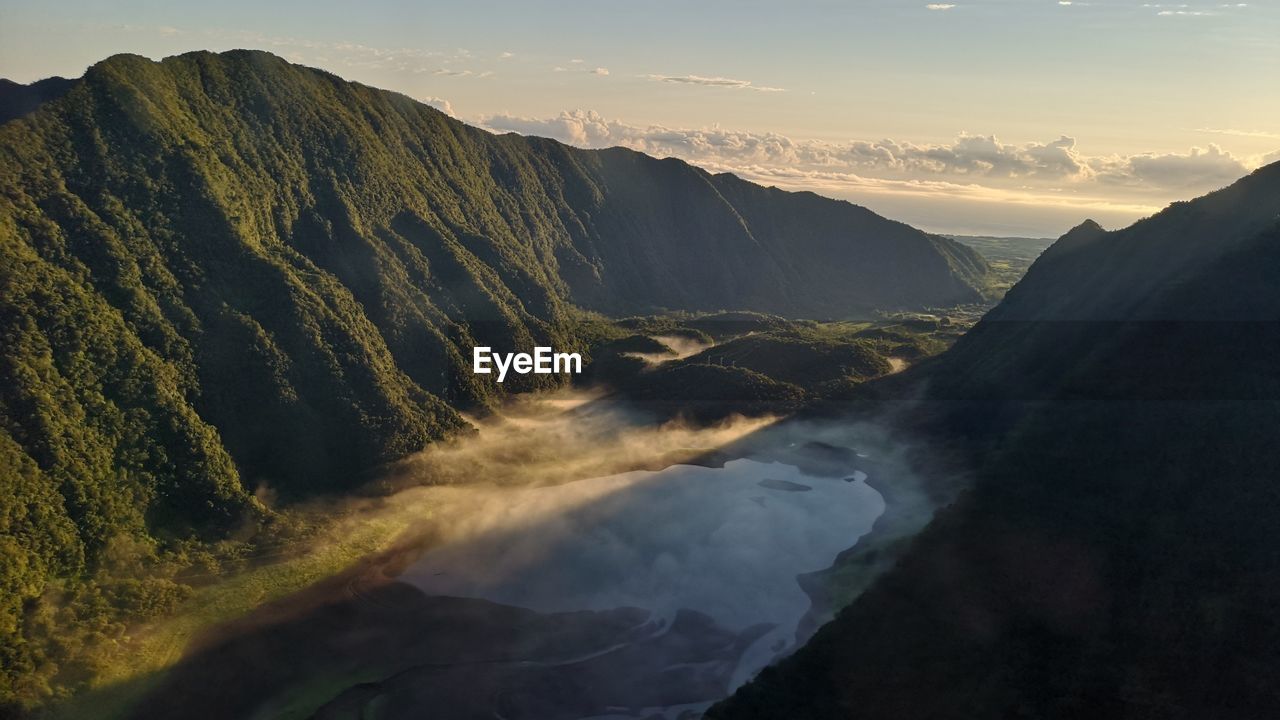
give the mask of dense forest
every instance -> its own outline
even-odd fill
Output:
[[[2,86],[7,121],[0,128],[0,537],[0,702],[44,696],[63,659],[77,652],[56,628],[67,623],[107,633],[116,607],[143,616],[172,607],[184,590],[166,577],[116,582],[110,568],[149,558],[199,556],[201,544],[277,521],[265,498],[284,501],[357,487],[381,466],[466,427],[457,410],[484,410],[506,394],[564,382],[547,376],[520,376],[501,386],[469,371],[470,346],[589,348],[601,323],[595,314],[732,308],[820,318],[868,316],[874,310],[980,301],[988,283],[986,262],[964,245],[890,221],[852,204],[775,190],[622,149],[584,152],[547,140],[485,133],[404,96],[351,83],[259,52],[190,53],[158,63],[128,54],[101,61],[78,80]],[[53,595],[73,615],[58,616],[35,599]]]
[[[1280,163],[1257,171],[1225,190],[1173,206],[1124,230],[1109,233],[1087,222],[1048,249],[999,305],[949,351],[919,368],[911,380],[928,383],[926,410],[915,423],[941,441],[962,442],[975,457],[976,487],[921,535],[902,562],[803,648],[708,713],[711,718],[1162,718],[1266,718],[1280,702],[1280,552],[1280,459],[1274,440],[1280,417],[1280,168]]]

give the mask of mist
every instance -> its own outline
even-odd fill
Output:
[[[694,355],[714,346],[714,342],[704,342],[694,338],[676,335],[652,335],[652,339],[657,341],[668,347],[672,351],[668,353],[651,353],[637,352],[623,353],[626,355],[644,360],[650,364],[655,365],[668,361],[682,359]]]
[[[921,448],[893,434],[884,423],[734,418],[708,428],[677,421],[656,424],[647,413],[596,393],[565,391],[520,397],[493,417],[471,418],[477,432],[430,448],[396,466],[392,478],[401,488],[377,512],[394,515],[432,544],[397,577],[428,595],[479,599],[546,613],[601,612],[631,607],[647,612],[645,631],[630,650],[648,646],[646,663],[663,663],[659,646],[670,632],[688,632],[679,619],[691,613],[741,640],[732,658],[706,659],[724,694],[750,679],[760,668],[803,643],[815,628],[890,565],[900,541],[926,525],[941,500],[915,471]],[[855,574],[828,570],[851,547],[876,557]]]
[[[350,687],[339,683],[317,717],[348,716],[353,708],[395,708],[406,717],[428,708],[450,707],[460,716],[536,720],[692,718],[798,647],[888,568],[947,498],[950,481],[931,470],[930,449],[907,438],[887,419],[731,418],[713,427],[662,421],[609,395],[566,390],[518,397],[491,416],[471,418],[475,432],[430,447],[396,465],[369,496],[307,506],[308,549],[286,569],[262,568],[254,584],[284,572],[312,578],[304,589],[263,604],[247,616],[203,634],[174,671],[173,692],[206,687],[210,673],[230,674],[259,691],[207,701],[255,706],[264,717],[291,705],[298,677],[370,678]],[[252,664],[227,664],[227,657],[255,657]]]
[[[779,418],[731,418],[711,426],[696,426],[681,420],[657,423],[650,414],[603,397],[600,392],[565,390],[516,397],[499,413],[483,418],[468,418],[478,431],[436,444],[394,466],[387,480],[397,486],[442,485],[464,484],[474,491],[483,485],[506,487],[557,484],[626,470],[662,467],[676,461],[690,461],[775,423]]]

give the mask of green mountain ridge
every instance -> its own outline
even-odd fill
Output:
[[[1280,700],[1280,624],[1272,611],[1280,600],[1280,534],[1274,520],[1280,512],[1280,460],[1272,437],[1280,421],[1280,379],[1274,360],[1280,348],[1280,175],[1279,163],[1260,169],[1229,188],[1180,204],[1118,232],[1082,225],[1045,252],[1003,302],[916,378],[928,383],[926,424],[937,438],[963,438],[975,458],[975,487],[919,537],[901,563],[803,648],[710,712],[710,718],[1177,718],[1266,717]]]
[[[980,300],[988,266],[976,253],[952,241],[915,230],[848,203],[774,189],[623,149],[585,152],[545,139],[489,134],[403,96],[353,83],[257,51],[183,54],[158,63],[133,55],[116,55],[42,96],[15,89],[23,104],[0,129],[0,480],[1,620],[8,669],[27,661],[16,648],[23,604],[45,591],[49,577],[81,575],[120,537],[163,541],[219,536],[265,515],[255,491],[294,497],[357,486],[372,470],[466,426],[455,409],[485,407],[508,392],[549,387],[563,380],[535,375],[512,378],[504,387],[470,372],[470,346],[576,348],[585,345],[582,308],[610,313],[725,308],[821,317]]]

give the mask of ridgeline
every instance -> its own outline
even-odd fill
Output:
[[[987,282],[987,265],[974,251],[843,202],[769,188],[623,149],[582,151],[545,139],[489,134],[399,94],[363,86],[259,52],[190,53],[158,62],[123,54],[96,64],[80,79],[27,88],[5,85],[7,122],[0,126],[0,377],[0,631],[7,701],[47,658],[27,643],[25,614],[54,580],[92,574],[111,547],[136,541],[153,546],[214,539],[271,515],[254,493],[296,498],[357,487],[377,468],[466,426],[455,410],[487,407],[504,394],[564,382],[553,376],[521,376],[499,386],[468,368],[473,344],[508,352],[544,345],[569,350],[590,345],[594,310],[608,314],[729,308],[816,318],[854,317],[875,311],[978,301]],[[163,606],[174,588],[160,582],[139,590]]]

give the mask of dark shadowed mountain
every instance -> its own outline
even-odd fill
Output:
[[[62,96],[74,85],[76,81],[60,77],[51,77],[28,84],[23,84],[0,78],[0,123],[29,114],[42,104]]]
[[[977,458],[976,484],[966,498],[940,516],[899,565],[791,658],[769,670],[709,714],[714,718],[1237,718],[1270,716],[1280,701],[1280,507],[1280,456],[1275,441],[1280,412],[1280,167],[1272,164],[1220,192],[1176,205],[1123,231],[1105,232],[1091,224],[1075,229],[1044,254],[997,308],[923,374],[943,437],[963,437]]]
[[[470,373],[471,346],[580,348],[582,308],[618,313],[732,308],[820,318],[979,300],[988,267],[974,251],[851,205],[805,193],[787,193],[622,149],[583,151],[544,139],[492,135],[398,94],[368,88],[258,52],[190,53],[158,63],[125,54],[96,64],[82,79],[0,87],[7,122],[0,129],[0,510],[8,538],[0,581],[0,634],[11,637],[22,602],[43,592],[45,577],[81,573],[117,537],[181,538],[222,533],[260,511],[252,491],[266,487],[290,497],[356,485],[373,469],[464,426],[454,408],[484,406],[504,392],[491,379]],[[561,380],[529,375],[507,381],[505,390],[529,390]]]

